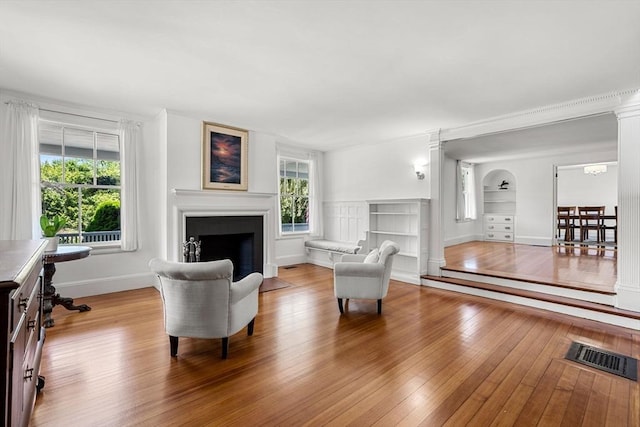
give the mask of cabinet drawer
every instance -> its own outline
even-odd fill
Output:
[[[513,241],[513,233],[507,232],[498,232],[500,231],[493,232],[489,231],[485,233],[485,239],[488,240],[512,241]]]
[[[484,219],[485,223],[513,223],[514,221],[514,216],[512,215],[496,215],[490,214],[492,215],[485,215]]]
[[[485,232],[501,232],[512,233],[514,229],[514,228],[513,224],[505,223],[507,224],[501,223],[487,223],[489,224],[485,224]]]

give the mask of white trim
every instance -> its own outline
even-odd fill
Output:
[[[606,94],[596,95],[565,102],[499,116],[457,127],[440,130],[440,140],[444,141],[477,137],[477,136],[514,130],[543,125],[566,120],[612,112],[631,100],[638,97],[640,93],[640,89],[636,88],[616,91]]]

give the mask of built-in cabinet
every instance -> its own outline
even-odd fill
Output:
[[[39,377],[40,363],[45,336],[45,332],[42,323],[43,288],[42,281],[43,256],[47,241],[0,241],[0,329],[2,336],[0,343],[0,351],[2,355],[1,385],[0,394],[3,410],[3,421],[0,425],[11,426],[27,426],[34,406],[37,392],[44,384],[43,378]]]
[[[379,247],[384,240],[390,240],[396,242],[400,247],[400,253],[395,256],[392,271],[392,278],[410,283],[420,284],[420,276],[427,273],[428,245],[428,219],[429,199],[395,199],[393,200],[373,200],[367,201],[369,218],[369,230],[367,234],[367,243],[368,249]]]
[[[483,196],[484,216],[483,225],[484,239],[492,241],[514,241],[515,231],[516,197],[516,182],[514,176],[510,171],[499,169],[488,173],[483,180]]]

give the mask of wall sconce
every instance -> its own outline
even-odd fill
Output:
[[[414,162],[413,166],[418,180],[422,180],[425,178],[425,174],[424,169],[427,163],[425,160],[421,159]]]
[[[607,171],[607,165],[603,164],[593,164],[595,165],[590,165],[584,166],[584,172],[585,174],[598,175],[602,173],[606,173]]]

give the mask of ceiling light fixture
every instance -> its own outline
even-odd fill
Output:
[[[595,165],[590,165],[584,166],[584,172],[585,174],[598,175],[602,173],[606,173],[607,171],[607,165],[601,164],[593,164]]]

